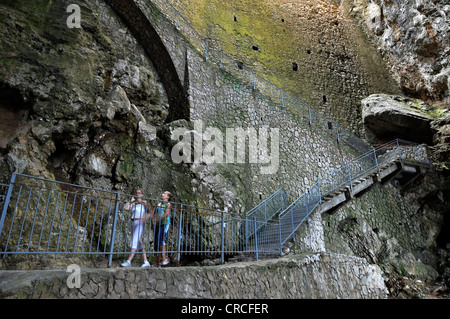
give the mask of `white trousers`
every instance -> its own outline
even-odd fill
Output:
[[[139,220],[135,220],[137,221],[133,221],[133,223],[132,227],[133,227],[131,244],[131,248],[139,250],[144,248],[143,247],[142,236],[144,232],[144,224]]]

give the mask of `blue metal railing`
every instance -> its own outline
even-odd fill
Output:
[[[185,35],[197,50],[205,57],[205,61],[209,61],[215,64],[222,70],[229,72],[255,90],[257,89],[262,93],[267,95],[277,102],[283,107],[304,118],[312,125],[335,136],[338,141],[343,141],[360,153],[364,153],[372,149],[372,146],[339,125],[319,112],[309,105],[285,91],[248,68],[241,62],[235,60],[222,51],[209,44],[208,40],[201,36],[195,29],[168,0],[147,0],[158,7],[175,26],[181,33]]]
[[[295,233],[302,223],[307,220],[309,216],[321,202],[320,184],[317,181],[310,189],[301,195],[288,207],[278,216],[278,222],[280,230],[279,232],[280,238],[280,254],[281,252],[282,246],[289,238],[294,237],[295,241]]]
[[[84,255],[91,256],[100,255],[108,257],[110,265],[113,256],[122,256],[130,252],[130,246],[132,222],[130,213],[125,208],[126,202],[131,200],[132,195],[55,181],[43,178],[20,174],[13,174],[4,194],[5,202],[1,212],[0,225],[0,255],[26,256],[33,255],[59,255],[66,256]],[[243,233],[243,222],[225,215],[222,211],[208,209],[179,203],[171,202],[171,225],[166,244],[167,253],[175,253],[179,259],[181,254],[194,253],[219,252],[223,255],[237,249],[234,245],[240,241],[240,233]],[[150,220],[144,220],[145,227],[141,236],[148,253],[154,253],[152,247],[155,222],[152,229]],[[161,200],[144,197],[150,209],[155,207]]]
[[[2,191],[1,195],[4,200],[0,218],[0,256],[26,256],[32,255],[55,256],[103,256],[107,258],[110,265],[113,258],[123,257],[130,252],[131,231],[132,225],[131,214],[125,209],[125,205],[134,195],[65,183],[38,177],[14,173],[9,184],[2,184]],[[317,207],[321,204],[324,197],[344,185],[348,187],[358,178],[370,173],[379,171],[380,167],[398,161],[430,166],[426,153],[426,146],[414,144],[399,139],[376,148],[373,152],[369,152],[344,165],[325,174],[310,188],[290,204],[287,194],[281,189],[276,192],[249,212],[244,218],[233,217],[219,210],[213,210],[171,201],[171,224],[166,243],[166,253],[175,255],[178,262],[183,254],[219,254],[223,262],[226,254],[253,253],[258,258],[259,253],[282,253],[283,244],[292,237],[295,241],[295,232]],[[156,223],[144,219],[142,239],[145,252],[153,254],[157,252],[153,248]],[[150,209],[155,207],[161,200],[144,197]]]
[[[0,226],[0,255],[4,258],[8,256],[17,258],[33,256],[50,257],[97,256],[106,257],[110,266],[114,258],[125,258],[131,251],[132,230],[133,224],[131,213],[124,207],[135,195],[72,184],[29,175],[13,173],[9,184],[4,184],[2,196],[6,199],[1,211]],[[246,228],[249,224],[247,218],[235,218],[221,211],[171,201],[171,222],[166,241],[166,254],[173,254],[178,262],[182,255],[203,254],[219,254],[224,262],[225,255],[241,252],[254,253],[265,252],[263,243],[259,249],[253,240],[245,241]],[[155,254],[154,237],[156,224],[145,216],[143,221],[145,225],[140,236],[146,253]],[[266,232],[257,239],[258,243],[272,242],[275,235]],[[256,220],[252,225],[254,234],[263,227],[267,228],[267,221]],[[149,208],[154,208],[161,201],[153,198],[143,197]],[[279,198],[284,198],[285,192],[279,191]],[[273,204],[271,209],[283,207]]]
[[[246,218],[237,218],[226,215],[221,211],[173,202],[171,213],[172,221],[165,252],[176,254],[178,261],[182,254],[220,254],[223,262],[225,254],[243,252],[253,253],[270,252],[281,252],[283,244],[289,239],[321,202],[324,196],[346,185],[351,186],[355,179],[374,170],[378,170],[381,165],[397,160],[409,160],[428,166],[425,147],[400,140],[393,141],[375,149],[321,114],[308,105],[269,82],[208,44],[166,0],[151,0],[160,5],[165,13],[175,13],[177,27],[183,31],[200,51],[204,53],[206,59],[217,63],[221,68],[238,76],[298,115],[308,119],[309,123],[329,132],[363,154],[342,166],[320,176],[315,184],[291,203],[285,191],[279,190],[246,214]],[[100,255],[107,256],[111,265],[113,256],[120,257],[129,252],[131,217],[124,209],[125,201],[130,200],[133,195],[70,184],[22,174],[13,174],[8,185],[1,185],[3,192],[0,198],[4,201],[0,218],[0,255],[46,255],[56,255]],[[155,253],[151,247],[153,243],[151,221],[145,220],[145,227],[142,236],[146,252]],[[160,200],[145,198],[153,208]]]
[[[266,199],[247,212],[245,216],[246,222],[246,239],[250,238],[253,234],[261,228],[270,220],[279,213],[287,206],[290,201],[290,197],[283,189],[279,189],[271,195]],[[258,221],[255,228],[255,220]]]
[[[289,196],[283,189],[279,189],[262,202],[257,205],[246,213],[246,218],[251,219],[256,218],[256,219],[265,221],[269,220],[288,204]]]
[[[402,140],[396,139],[361,155],[353,160],[335,169],[329,171],[322,175],[310,188],[291,203],[283,210],[274,218],[271,220],[264,218],[247,222],[253,226],[253,232],[251,227],[246,228],[248,236],[246,239],[254,237],[253,241],[258,243],[256,250],[258,252],[273,252],[278,249],[281,255],[283,244],[291,238],[295,239],[295,233],[298,229],[308,218],[322,202],[322,198],[335,191],[341,192],[343,188],[348,188],[353,192],[353,184],[360,178],[371,173],[379,173],[381,168],[396,161],[406,162],[407,161],[427,167],[431,167],[431,162],[427,160],[426,150],[426,146],[417,144]],[[259,208],[267,201],[271,200],[280,190],[258,205]],[[263,237],[267,240],[261,240],[257,237]],[[278,226],[277,232],[273,229]],[[257,244],[249,244],[253,247]]]
[[[352,190],[352,183],[361,177],[372,172],[378,173],[381,166],[391,163],[397,160],[403,162],[407,161],[427,167],[431,167],[431,162],[427,160],[426,151],[426,146],[417,144],[402,140],[397,139],[378,147],[372,151],[366,153],[338,168],[328,172],[311,187],[278,215],[279,239],[276,241],[279,243],[280,255],[282,252],[282,247],[285,242],[291,238],[295,239],[295,233],[305,220],[306,222],[309,216],[322,202],[323,197],[345,185]]]

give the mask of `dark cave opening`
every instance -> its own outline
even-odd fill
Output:
[[[50,156],[48,162],[48,170],[54,174],[56,179],[62,181],[71,183],[73,182],[72,171],[76,163],[74,163],[75,155],[75,150],[70,150],[66,144],[67,142],[64,137],[64,134],[58,134],[57,136],[53,136],[53,140],[55,145],[55,150]]]
[[[441,230],[436,240],[436,243],[438,247],[440,247],[445,248],[449,243],[450,245],[450,210],[447,210],[444,214],[444,218]]]
[[[17,136],[17,134],[28,129],[31,124],[29,120],[33,103],[32,99],[23,94],[19,89],[1,83],[0,88],[0,114],[2,114],[0,118],[0,148],[5,148],[8,143]]]
[[[32,103],[31,99],[23,94],[19,89],[12,87],[6,84],[0,84],[0,102],[2,106],[11,110],[17,111],[18,110],[27,110],[31,109]]]

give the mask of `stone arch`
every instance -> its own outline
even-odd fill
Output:
[[[168,51],[156,30],[139,7],[134,1],[126,0],[104,0],[116,13],[124,22],[140,44],[152,62],[162,82],[169,100],[169,113],[165,122],[170,122],[175,120],[182,119],[189,120],[190,115],[189,106],[188,95],[178,75],[176,68]]]

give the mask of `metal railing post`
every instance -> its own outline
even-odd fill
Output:
[[[347,168],[349,177],[350,185],[351,192],[353,192],[352,180],[351,175],[349,164],[347,161]]]
[[[305,193],[305,201],[306,217],[307,222],[309,225],[309,220],[308,217],[309,219],[308,215],[309,217],[308,201],[308,195],[309,191],[308,189]]]
[[[398,148],[400,161],[403,163],[403,159],[401,151],[399,144],[399,140],[397,139],[396,138],[397,146]]]
[[[309,117],[309,124],[312,125],[312,122],[311,109],[310,105],[308,105]]]
[[[17,174],[13,173],[10,179],[10,181],[7,193],[5,197],[5,202],[4,200],[2,212],[0,218],[0,239],[1,237],[2,231],[4,223],[6,217],[7,209],[8,208],[12,192],[14,182],[15,182],[16,175]]]
[[[247,250],[248,245],[249,233],[249,223],[248,216],[245,216],[245,245]]]
[[[338,143],[340,143],[340,141],[339,128],[337,123],[335,123],[336,125],[337,139]]]
[[[294,210],[292,207],[291,212],[291,225],[292,229],[291,227],[292,230],[291,230],[293,238],[294,243],[296,240],[294,230]]]
[[[421,158],[419,152],[419,146],[416,147],[416,152],[418,157],[419,163],[419,164],[423,163],[421,161]]]
[[[280,257],[282,254],[282,244],[281,229],[281,222],[280,215],[278,215],[278,219],[279,231],[279,247]]]
[[[221,224],[221,259],[222,265],[224,262],[224,245],[225,239],[224,241],[225,233],[225,224],[224,215],[222,211]]]
[[[179,219],[178,224],[178,232],[177,237],[178,235],[177,242],[177,264],[179,267],[181,260],[181,236],[183,221],[183,203],[181,206]]]
[[[375,148],[373,148],[374,156],[375,161],[378,174],[380,171],[380,167],[379,169],[378,161]]]
[[[319,176],[317,179],[318,190],[319,192],[319,203],[322,204],[321,194],[321,190],[319,180]]]
[[[264,205],[264,221],[267,221],[267,205],[266,207],[267,202],[265,200]]]
[[[111,233],[111,239],[110,250],[108,260],[108,267],[110,267],[112,263],[112,259],[114,248],[115,234],[117,223],[118,213],[119,209],[120,197],[120,193],[116,193],[116,199],[115,210],[112,224],[113,222]]]

